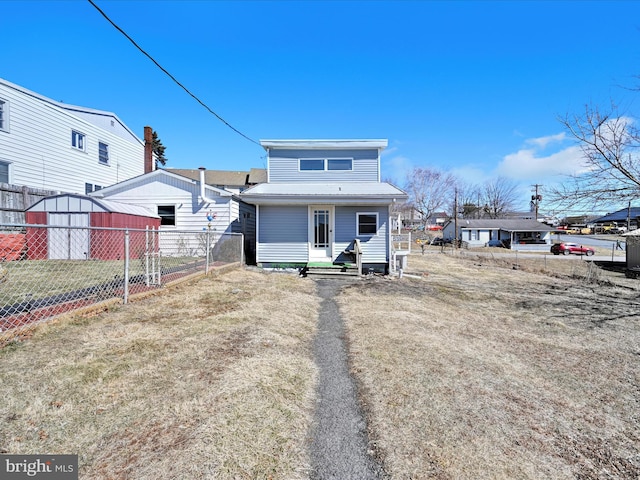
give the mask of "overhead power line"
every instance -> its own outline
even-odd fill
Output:
[[[247,140],[257,145],[261,145],[259,143],[246,135],[234,127],[214,111],[180,82],[168,71],[163,67],[148,53],[141,47],[121,28],[113,21],[109,17],[102,9],[95,4],[93,0],[87,0],[108,22],[124,36],[143,54],[148,58],[163,72],[174,82],[196,101],[225,125],[238,134]]]

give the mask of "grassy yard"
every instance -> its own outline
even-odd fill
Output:
[[[0,264],[0,307],[14,304],[30,299],[37,299],[70,292],[92,286],[98,286],[124,277],[124,260],[22,260],[4,263]],[[204,259],[197,257],[161,257],[161,266],[164,271],[195,265],[204,270]],[[132,259],[129,264],[129,276],[144,275],[147,268],[143,260],[139,259]]]
[[[0,407],[0,453],[78,453],[80,462],[80,479],[270,478],[307,478],[309,461],[305,446],[312,413],[316,371],[310,353],[319,303],[311,282],[284,275],[269,275],[239,270],[160,293],[152,298],[93,316],[77,317],[41,328],[31,340],[0,349],[0,389],[4,395]]]
[[[405,278],[371,276],[344,288],[338,300],[346,325],[352,368],[358,382],[375,449],[391,479],[640,479],[640,281],[609,277],[580,259],[521,259],[515,269],[513,260],[474,256],[467,252],[462,256],[437,253],[411,255]],[[312,280],[290,275],[239,270],[160,292],[151,298],[94,315],[78,316],[39,328],[32,339],[0,349],[0,453],[79,453],[82,479],[172,479],[176,478],[279,479],[309,478],[309,440],[317,375],[311,350],[320,303]]]
[[[411,256],[408,265],[417,278],[381,279],[348,287],[340,299],[343,316],[347,317],[353,369],[360,382],[370,421],[371,435],[391,477],[395,479],[517,479],[640,479],[640,312],[638,283],[626,286],[587,282],[589,268],[584,261],[556,263],[552,277],[541,272],[539,263],[522,262],[516,271],[509,262],[469,256],[433,255]],[[578,278],[561,276],[561,265]]]

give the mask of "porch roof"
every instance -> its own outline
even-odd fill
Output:
[[[342,182],[340,183],[265,183],[254,186],[242,192],[240,196],[245,202],[258,204],[271,203],[320,203],[343,204],[390,204],[396,201],[406,201],[408,197],[406,193],[391,184],[380,182]]]

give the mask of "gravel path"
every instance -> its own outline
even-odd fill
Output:
[[[357,400],[357,388],[349,371],[346,346],[344,339],[344,325],[334,299],[343,285],[352,280],[334,279],[316,279],[318,292],[322,299],[317,336],[314,342],[314,354],[319,370],[316,411],[312,433],[311,456],[313,470],[311,478],[315,480],[365,480],[384,479],[382,467],[371,457],[368,442],[366,422]]]

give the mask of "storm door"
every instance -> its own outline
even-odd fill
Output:
[[[311,206],[309,212],[310,217],[309,220],[309,260],[319,262],[328,262],[332,261],[333,227],[333,206]]]

